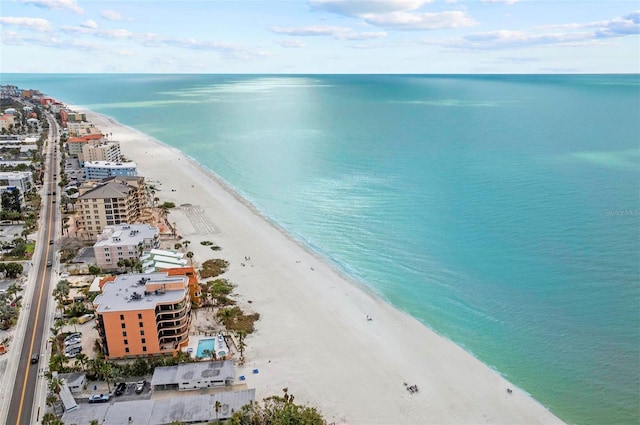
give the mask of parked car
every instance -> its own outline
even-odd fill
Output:
[[[52,245],[54,244],[54,240],[49,240],[49,244]]]
[[[64,340],[65,340],[65,342],[71,339],[78,338],[79,338],[83,335],[82,334],[81,332],[75,332],[67,335]]]
[[[86,314],[78,318],[78,322],[79,324],[83,324],[93,319],[95,315],[91,314]]]
[[[81,337],[79,336],[69,339],[65,339],[64,343],[65,347],[68,347],[82,343],[81,342]]]
[[[80,341],[77,341],[73,343],[66,346],[65,347],[65,352],[70,352],[75,350],[79,348],[80,350],[82,347],[82,345]]]
[[[108,402],[110,398],[110,394],[92,394],[89,398],[88,402],[91,403],[99,403]]]
[[[39,362],[39,353],[33,353],[31,357],[31,363],[34,364]]]
[[[47,261],[46,266],[47,267],[52,267],[52,261]]]
[[[115,390],[115,394],[116,396],[120,396],[123,395],[126,390],[127,386],[124,382],[120,382],[122,383],[118,383]]]
[[[136,383],[135,392],[137,394],[143,393],[142,392],[146,383],[145,379]]]
[[[66,357],[71,358],[75,358],[78,354],[82,352],[82,347],[76,347],[78,348],[74,348],[71,350],[65,351],[65,353]]]

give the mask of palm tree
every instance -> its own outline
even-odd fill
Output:
[[[49,369],[53,371],[62,371],[64,368],[64,366],[68,359],[67,358],[64,354],[57,353],[52,355],[49,362]]]
[[[50,393],[46,398],[46,405],[53,408],[54,414],[56,414],[57,416],[56,407],[58,399],[55,395]]]
[[[218,400],[216,400],[215,405],[216,418],[216,422],[218,422],[218,418],[219,410],[220,412],[222,406],[220,401]]]
[[[60,394],[63,385],[63,381],[62,379],[57,377],[54,377],[50,379],[49,384],[49,390],[56,394],[60,402],[62,402]]]
[[[86,364],[89,359],[89,357],[83,353],[78,353],[76,356],[75,360],[76,364],[79,364],[84,372],[86,372]]]
[[[182,244],[178,243],[174,244],[174,249],[179,250],[181,247],[182,249]]]
[[[64,423],[52,413],[48,412],[43,415],[41,424],[46,425],[64,425]]]
[[[79,319],[76,317],[71,317],[68,322],[69,324],[74,326],[74,332],[77,332],[77,326],[75,326],[79,323]]]
[[[236,335],[238,336],[238,347],[237,347],[240,353],[240,359],[244,361],[244,350],[246,347],[245,339],[246,335],[246,332],[242,331],[237,331]]]
[[[203,358],[212,357],[213,355],[213,350],[209,349],[206,349],[202,351]]]
[[[182,243],[184,247],[185,251],[186,250],[191,242],[188,240],[184,240]]]
[[[192,259],[194,255],[194,253],[190,251],[189,250],[186,254],[186,257],[189,258],[190,261],[190,265],[192,265]]]
[[[109,380],[111,376],[113,370],[111,364],[105,361],[99,366],[99,370],[102,377],[106,382],[107,382],[109,394],[111,392],[110,388],[110,384]]]

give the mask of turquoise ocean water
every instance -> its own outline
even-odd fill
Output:
[[[393,304],[457,343],[519,385],[568,423],[591,424],[640,423],[640,78],[636,76],[387,76],[87,75],[2,74],[2,83],[40,90],[67,103],[86,106],[173,145],[219,175],[273,221]]]

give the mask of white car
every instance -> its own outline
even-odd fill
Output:
[[[65,340],[64,343],[65,347],[66,347],[81,343],[81,337],[75,337],[68,340]]]

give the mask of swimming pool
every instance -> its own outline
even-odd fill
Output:
[[[197,351],[196,353],[197,357],[203,358],[206,357],[211,357],[210,353],[206,355],[202,353],[206,350],[208,350],[211,352],[215,351],[214,350],[214,345],[215,339],[213,338],[209,338],[205,339],[202,339],[198,341]]]

